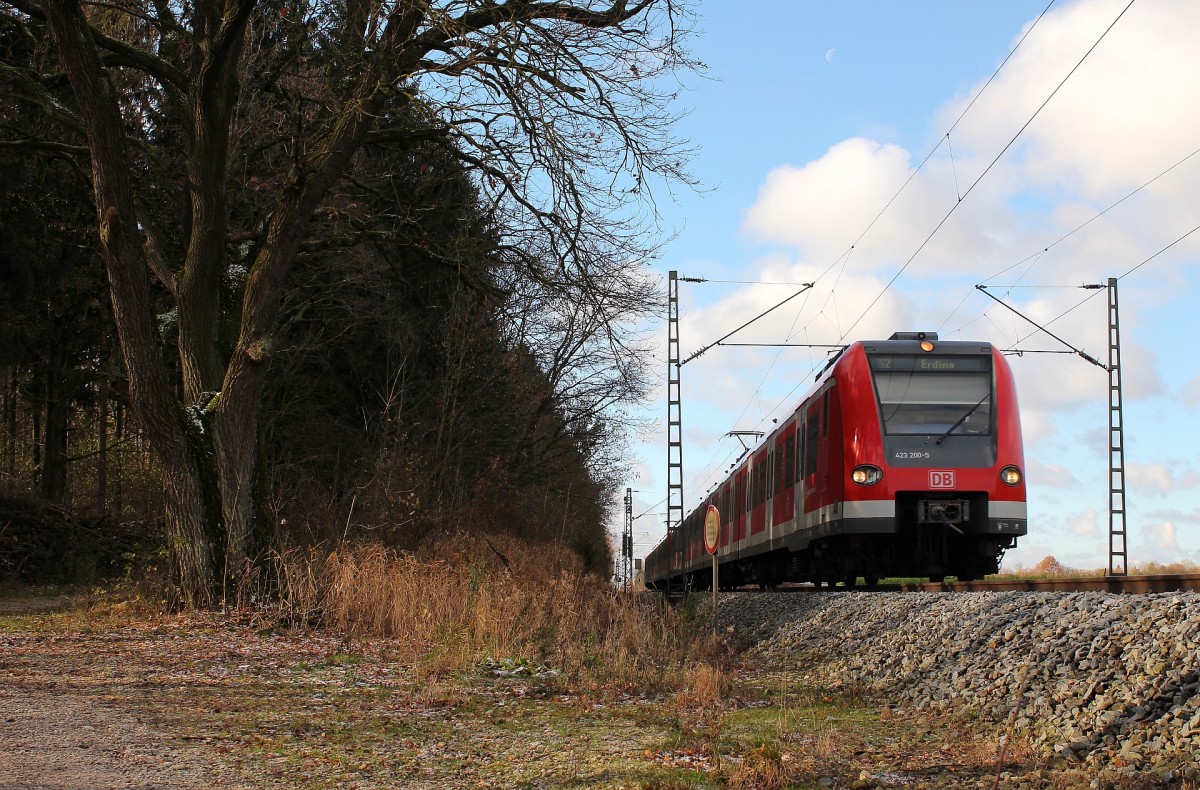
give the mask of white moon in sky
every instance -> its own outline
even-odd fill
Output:
[[[825,54],[825,58],[827,62],[832,63],[835,53],[835,49],[830,48]]]

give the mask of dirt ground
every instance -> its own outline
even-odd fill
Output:
[[[1068,788],[1089,786],[1089,779],[1036,761],[1014,741],[1001,756],[996,729],[981,722],[918,719],[873,700],[847,698],[803,686],[804,678],[739,667],[734,692],[718,699],[702,688],[643,697],[608,688],[581,689],[520,662],[499,662],[462,674],[439,670],[436,660],[415,667],[396,661],[396,645],[383,640],[352,640],[320,631],[278,628],[257,620],[211,614],[164,617],[134,616],[111,606],[84,614],[59,593],[0,594],[0,788],[192,788],[197,787],[508,788],[604,787],[666,790],[689,787],[794,788]]]
[[[23,594],[0,598],[0,788],[379,787],[480,787],[643,786],[658,769],[647,750],[664,739],[664,730],[642,721],[636,699],[594,703],[532,679],[438,678],[389,661],[386,642],[364,640],[348,641],[318,632],[274,628],[212,615],[128,619],[117,612],[98,618],[53,612],[62,601]]]
[[[139,695],[130,688],[144,685],[144,672],[129,655],[110,649],[112,642],[87,633],[58,632],[46,614],[69,603],[69,597],[47,590],[0,597],[0,615],[10,627],[0,632],[0,788],[107,788],[208,787],[221,780],[230,785],[251,786],[235,770],[214,764],[202,750],[195,749],[147,723],[147,718],[132,701]]]

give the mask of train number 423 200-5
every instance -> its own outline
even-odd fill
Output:
[[[916,451],[898,451],[894,453],[894,458],[899,460],[910,459],[927,459],[931,457],[930,452]]]

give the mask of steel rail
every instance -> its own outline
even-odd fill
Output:
[[[914,584],[902,584],[897,586],[900,591],[964,592],[969,591],[1023,591],[1074,592],[1097,591],[1136,594],[1200,591],[1200,573],[1155,575],[1080,577],[1067,577],[1036,579],[990,579],[981,581]]]
[[[966,592],[989,591],[995,592],[1012,591],[1071,592],[1099,591],[1115,593],[1140,594],[1200,591],[1200,573],[1152,575],[1038,578],[998,578],[965,582],[909,582],[863,586],[816,587],[809,584],[786,584],[775,589],[780,592],[848,592],[852,591],[875,592]]]

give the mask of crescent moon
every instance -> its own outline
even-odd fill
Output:
[[[827,62],[832,63],[835,53],[835,49],[831,48],[825,54],[825,58]]]

